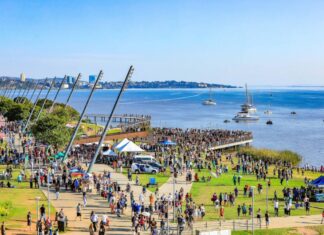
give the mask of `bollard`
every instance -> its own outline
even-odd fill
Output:
[[[205,227],[206,229],[207,227],[207,222],[206,220]]]
[[[235,231],[235,220],[233,220],[233,231]]]
[[[248,224],[248,220],[246,220],[246,228],[247,232],[249,229]]]

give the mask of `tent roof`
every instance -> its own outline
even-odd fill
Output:
[[[128,142],[128,143],[120,148],[117,149],[121,152],[143,152],[144,150],[142,149],[134,143],[131,141]]]
[[[165,145],[176,145],[176,143],[170,140],[163,140],[165,141],[161,141],[160,144]]]
[[[318,187],[324,187],[324,177],[323,175],[314,180],[309,183],[312,185]]]
[[[117,156],[117,155],[113,150],[109,149],[108,150],[103,152],[102,154],[105,156]]]
[[[119,149],[120,148],[124,146],[131,141],[126,138],[124,139],[115,146],[115,148]]]

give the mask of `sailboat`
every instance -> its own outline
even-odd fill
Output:
[[[269,103],[269,109],[265,110],[264,113],[264,114],[269,115],[273,114],[272,113],[271,109],[270,111],[271,103],[270,101]],[[272,94],[270,94],[270,97],[272,97]]]
[[[247,86],[247,84],[245,84],[246,101],[247,102],[242,105],[241,106],[242,110],[244,110],[250,113],[256,113],[257,111],[256,107],[253,104],[253,98],[251,94],[249,94]]]
[[[237,115],[232,119],[238,122],[241,121],[255,121],[259,120],[259,117],[256,115],[252,115],[254,114],[258,111],[257,110],[255,106],[254,107],[252,97],[248,92],[247,85],[245,85],[246,91],[246,104],[245,102],[242,106],[241,104],[241,111],[237,113]]]
[[[212,98],[211,90],[210,88],[209,95],[209,99],[203,101],[202,104],[205,105],[216,105],[216,101],[213,99]]]

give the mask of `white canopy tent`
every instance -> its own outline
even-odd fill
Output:
[[[131,141],[126,138],[124,139],[115,146],[116,149],[118,149],[124,146]]]
[[[118,148],[118,151],[123,152],[144,152],[144,150],[142,149],[134,143],[131,141],[128,142],[128,143],[120,148]]]

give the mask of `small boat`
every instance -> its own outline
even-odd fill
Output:
[[[210,88],[209,95],[209,99],[203,101],[202,104],[205,105],[216,105],[216,101],[213,99],[212,98],[212,93]]]
[[[246,103],[242,105],[241,104],[241,109],[247,112],[252,113],[256,113],[257,111],[256,107],[253,104],[253,98],[251,94],[249,94],[247,86],[247,84],[245,84],[246,101]]]
[[[206,100],[204,100],[202,104],[205,105],[216,105],[216,102],[214,100],[210,99]]]
[[[264,114],[269,115],[273,114],[272,113],[272,111],[271,110],[268,110],[264,111]]]
[[[272,125],[274,123],[270,120],[269,120],[265,123],[268,125]]]
[[[226,120],[228,119],[224,120],[224,123],[230,123],[230,120]]]
[[[294,110],[293,112],[292,110],[291,115],[296,115],[297,114]]]
[[[259,119],[259,117],[255,115],[251,115],[249,112],[245,112],[241,111],[243,112],[238,112],[236,116],[232,119],[237,122],[242,121],[258,121]]]

